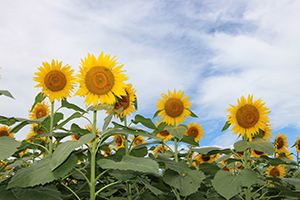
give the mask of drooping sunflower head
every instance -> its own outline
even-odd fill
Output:
[[[196,142],[200,142],[200,140],[203,136],[204,134],[204,130],[200,127],[202,126],[201,124],[197,124],[197,122],[193,122],[195,123],[190,123],[188,124],[188,128],[185,133],[185,135],[188,135],[194,137],[194,138]]]
[[[36,104],[32,111],[28,111],[30,112],[29,114],[29,118],[35,120],[41,118],[45,116],[50,115],[50,107],[47,103],[43,101],[44,102],[38,103]]]
[[[106,157],[111,155],[112,154],[112,150],[111,146],[108,146],[108,150],[110,151],[106,152],[108,151],[102,151],[103,155]]]
[[[43,62],[43,67],[39,67],[39,72],[36,72],[37,77],[34,77],[33,80],[39,83],[39,84],[34,87],[42,87],[42,91],[44,96],[49,96],[50,103],[51,101],[52,103],[55,99],[59,101],[62,99],[64,99],[69,96],[70,98],[70,92],[72,92],[75,85],[75,81],[76,81],[75,77],[73,76],[74,70],[72,70],[70,66],[66,65],[62,67],[62,62],[57,62],[59,61],[52,60],[51,65],[47,62]]]
[[[288,150],[285,148],[288,148],[288,143],[287,138],[283,132],[282,136],[279,132],[277,137],[276,135],[275,142],[275,152],[280,153],[288,153]]]
[[[165,146],[161,145],[160,145],[156,146],[156,147],[153,151],[154,154],[159,153],[166,153],[164,152],[169,151],[169,148],[164,145]]]
[[[127,115],[131,116],[130,115],[130,113],[136,112],[136,108],[135,110],[136,104],[136,94],[135,96],[136,91],[133,87],[132,89],[132,84],[127,84],[127,86],[125,89],[126,95],[120,97],[122,98],[117,97],[117,101],[118,100],[115,104],[113,110],[109,111],[106,112],[109,113],[109,114],[115,111],[115,112],[119,110],[120,108],[124,108],[123,109],[119,115],[117,114],[114,115],[117,117],[123,118]]]
[[[75,94],[81,96],[86,96],[85,100],[86,106],[89,106],[92,102],[95,107],[99,102],[103,104],[106,103],[112,106],[116,101],[116,97],[121,98],[127,95],[124,89],[127,85],[123,82],[128,80],[127,76],[123,74],[124,70],[120,70],[124,65],[115,66],[119,63],[116,62],[116,56],[110,59],[110,55],[104,55],[102,51],[97,59],[94,55],[89,54],[82,62],[82,67],[80,67],[80,73],[81,74],[77,75],[79,79],[80,87]]]
[[[252,152],[252,156],[255,157],[259,157],[264,156],[262,155],[268,156],[266,153],[259,151],[253,149]]]
[[[167,123],[169,125],[177,125],[180,123],[185,122],[185,119],[191,115],[190,109],[192,104],[188,96],[183,97],[184,93],[184,92],[174,90],[174,92],[173,93],[169,91],[168,90],[168,95],[164,94],[160,95],[164,98],[162,99],[158,99],[159,102],[157,103],[158,115],[162,116],[159,118],[163,118],[163,121]]]
[[[246,133],[246,138],[250,141],[252,141],[253,136],[259,133],[259,129],[264,130],[265,128],[265,124],[269,123],[269,119],[267,115],[268,114],[270,113],[269,109],[263,105],[266,103],[262,103],[262,102],[261,98],[253,102],[253,95],[249,95],[247,101],[244,96],[242,96],[240,101],[238,98],[238,106],[230,105],[232,107],[226,110],[231,114],[227,115],[227,117],[229,117],[228,121],[232,126],[233,124],[232,130],[235,130],[234,131],[233,135],[239,133],[244,139],[244,137]]]
[[[136,138],[133,136],[131,136],[131,138],[133,142],[133,146],[136,146],[140,144],[147,143],[147,142],[143,136],[137,136]]]
[[[122,136],[123,135],[115,135],[114,134],[113,139],[115,139],[114,146],[117,150],[120,148],[124,147],[124,140]]]
[[[274,177],[272,178],[278,177],[282,177],[282,179],[285,175],[285,169],[282,165],[274,166],[270,165],[266,172],[267,177]]]
[[[14,133],[10,133],[8,132],[12,129],[10,127],[3,125],[5,126],[1,126],[0,129],[0,137],[5,136],[14,137]]]
[[[300,152],[300,138],[298,137],[297,136],[296,145],[295,143],[296,149],[296,150],[299,154]]]

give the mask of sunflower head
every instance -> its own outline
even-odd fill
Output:
[[[282,179],[285,175],[285,169],[282,165],[274,166],[270,165],[266,172],[267,177],[275,178],[276,177],[282,177]]]
[[[131,136],[131,138],[133,142],[133,146],[136,146],[140,144],[147,143],[147,142],[143,136],[136,136],[138,137]]]
[[[44,132],[43,127],[37,124],[33,124],[31,127],[31,130],[27,136],[26,139],[27,140],[30,142],[32,142],[32,141],[31,137],[32,138],[38,135],[39,134],[45,133]],[[45,141],[46,139],[46,137],[41,137],[41,139]]]
[[[166,153],[164,152],[169,151],[169,148],[164,145],[164,147],[162,144],[157,146],[156,147],[153,151],[154,154],[159,153]]]
[[[194,137],[194,138],[196,142],[200,142],[200,140],[203,136],[204,134],[204,130],[200,127],[202,126],[201,124],[197,124],[197,122],[192,123],[188,124],[188,128],[185,133],[185,135],[188,135]]]
[[[267,114],[271,113],[270,112],[267,107],[264,106],[264,104],[261,99],[259,99],[253,102],[253,95],[249,95],[247,101],[244,96],[242,96],[240,101],[238,98],[238,106],[231,105],[231,108],[227,109],[227,110],[230,114],[226,116],[229,118],[228,121],[231,125],[233,125],[232,129],[234,132],[233,134],[239,133],[242,137],[249,140],[250,141],[252,141],[253,136],[259,133],[259,129],[265,130],[265,124],[269,123],[269,119],[267,115]]]
[[[173,137],[167,130],[163,130],[161,127],[165,128],[167,125],[166,123],[162,122],[160,122],[156,121],[157,130],[158,134],[157,132],[157,137],[158,137],[162,138],[165,143],[166,140],[166,142],[170,141]]]
[[[130,113],[136,112],[137,105],[136,102],[136,94],[135,96],[136,91],[133,87],[132,89],[132,84],[127,84],[127,86],[125,89],[126,95],[120,97],[122,98],[117,97],[117,101],[114,105],[113,109],[111,111],[107,111],[108,115],[109,114],[113,112],[117,112],[120,108],[124,108],[123,109],[120,113],[121,114],[115,114],[115,117],[120,117],[121,119],[128,115],[130,116]]]
[[[30,112],[29,114],[29,118],[35,120],[41,118],[45,116],[50,115],[50,107],[47,103],[43,101],[44,102],[38,103],[36,104],[32,111],[28,111]]]
[[[286,138],[285,134],[282,134],[282,136],[279,132],[277,137],[276,135],[275,142],[275,152],[280,153],[289,153],[287,149],[285,148],[288,148],[287,136]]]
[[[117,66],[116,57],[115,55],[112,59],[108,54],[104,56],[103,51],[97,58],[92,54],[88,54],[87,58],[82,61],[82,67],[80,67],[80,74],[78,75],[80,86],[75,95],[86,96],[85,100],[86,106],[89,106],[92,102],[95,107],[99,102],[103,104],[106,103],[112,105],[116,103],[116,97],[121,98],[127,95],[124,89],[127,85],[123,82],[128,80],[127,76],[121,73],[125,71],[120,69],[124,66],[122,65]]]
[[[253,149],[252,152],[252,156],[255,157],[259,157],[264,156],[262,155],[268,156],[266,153],[259,151]]]
[[[53,102],[55,99],[59,101],[62,99],[64,99],[68,96],[70,96],[70,92],[72,92],[75,84],[76,79],[73,75],[74,70],[73,69],[72,71],[70,66],[66,65],[62,67],[62,62],[57,62],[59,61],[52,60],[51,65],[47,62],[43,62],[43,67],[39,67],[39,72],[36,72],[37,77],[34,77],[33,80],[39,83],[34,87],[42,87],[42,91],[44,96],[49,96],[50,102]]]
[[[106,157],[112,155],[112,150],[111,146],[108,146],[108,150],[110,151],[106,152],[108,151],[102,151],[104,156]]]
[[[296,148],[296,150],[299,154],[300,152],[300,139],[298,136],[295,144]]]
[[[0,129],[0,137],[5,136],[14,137],[14,133],[10,133],[8,132],[12,129],[10,127],[3,125],[5,126],[1,126]]]
[[[199,155],[195,156],[194,160],[196,161],[191,164],[196,165],[200,165],[200,164],[205,162],[210,163],[214,162],[219,156],[219,154],[214,155],[198,154]]]
[[[78,141],[79,140],[81,136],[79,135],[77,135],[73,134],[72,136],[71,134],[72,141]]]
[[[188,96],[184,97],[183,98],[184,92],[178,91],[177,93],[175,89],[173,93],[168,90],[168,95],[164,94],[160,95],[164,98],[162,99],[158,99],[157,108],[158,109],[157,114],[162,116],[160,118],[169,125],[177,125],[182,122],[185,122],[185,119],[192,115],[189,109],[192,108],[191,105],[192,104]]]
[[[124,140],[122,136],[123,135],[115,135],[114,134],[113,139],[115,139],[114,146],[117,150],[120,148],[124,147]]]

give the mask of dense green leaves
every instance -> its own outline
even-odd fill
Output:
[[[14,138],[6,136],[2,136],[1,138],[0,136],[0,160],[3,160],[9,157],[14,154],[14,153],[20,145],[21,143],[15,140]]]
[[[275,150],[275,149],[272,143],[264,139],[260,138],[255,138],[250,142],[243,140],[239,141],[234,144],[234,147],[236,151],[243,151],[249,148],[252,148],[258,151],[260,151],[266,153],[270,155],[274,154]]]

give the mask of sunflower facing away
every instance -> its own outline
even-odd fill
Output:
[[[275,152],[280,153],[284,153],[289,154],[289,151],[285,148],[288,148],[288,143],[287,138],[283,132],[282,136],[279,132],[277,137],[276,135],[275,142]]]
[[[117,150],[120,148],[124,147],[124,140],[122,136],[123,135],[115,135],[114,134],[113,139],[115,139],[114,146]]]
[[[115,112],[118,111],[122,106],[123,108],[123,109],[119,115],[115,114],[116,117],[124,118],[127,115],[131,116],[130,115],[130,113],[136,112],[135,108],[134,107],[135,102],[136,98],[136,94],[135,96],[136,91],[133,87],[132,89],[132,84],[128,84],[126,88],[125,89],[126,95],[120,97],[122,98],[117,97],[118,102],[116,102],[112,111],[107,111],[107,113],[111,114],[114,110]]]
[[[41,71],[34,73],[38,76],[33,78],[34,82],[35,81],[40,83],[34,87],[42,87],[42,91],[44,96],[45,96],[49,95],[49,99],[52,103],[55,99],[59,101],[62,99],[66,98],[68,95],[70,98],[70,92],[72,92],[75,84],[76,79],[73,75],[74,70],[71,70],[71,66],[66,65],[62,67],[62,62],[57,62],[59,61],[52,60],[51,65],[47,62],[43,62],[43,67],[41,67],[37,68]]]
[[[124,65],[115,66],[119,63],[116,62],[116,56],[110,59],[110,55],[106,54],[105,57],[102,51],[97,59],[94,55],[89,54],[82,62],[82,67],[80,67],[80,74],[78,75],[80,86],[75,95],[84,96],[86,95],[85,102],[88,107],[92,102],[95,107],[99,102],[102,104],[106,103],[112,106],[116,101],[116,97],[121,98],[127,95],[124,89],[128,86],[123,82],[128,80],[127,75],[121,73],[126,71],[121,69]]]
[[[173,93],[168,90],[168,95],[164,94],[160,95],[164,98],[162,99],[158,99],[159,102],[157,103],[158,115],[162,115],[161,116],[160,118],[164,118],[162,121],[166,122],[168,125],[172,125],[176,124],[177,125],[182,122],[185,122],[185,118],[189,117],[192,113],[188,110],[193,107],[191,107],[192,102],[190,101],[188,96],[184,97],[183,98],[184,92],[178,91],[177,93],[175,89]]]
[[[197,122],[193,123],[188,124],[188,128],[185,133],[185,135],[188,135],[194,137],[194,138],[196,142],[200,142],[200,139],[203,137],[204,131],[201,127],[202,126],[201,124],[197,124]]]
[[[37,103],[32,111],[28,111],[30,112],[29,114],[29,118],[35,120],[43,117],[47,115],[50,115],[50,106],[45,103],[47,102],[43,102],[41,103]]]
[[[14,133],[10,133],[8,132],[12,129],[10,127],[3,125],[5,126],[1,126],[0,129],[0,137],[5,136],[14,137]]]
[[[229,117],[228,122],[233,125],[232,131],[233,129],[234,131],[233,135],[239,133],[243,138],[246,133],[246,138],[250,141],[252,141],[252,137],[258,133],[259,129],[264,130],[265,128],[265,124],[270,122],[269,121],[269,117],[265,115],[270,113],[269,109],[263,105],[266,103],[262,103],[262,102],[261,98],[253,102],[253,95],[249,95],[247,101],[244,96],[242,96],[240,101],[238,98],[238,106],[230,105],[232,108],[227,109],[227,110],[230,114],[226,116]]]

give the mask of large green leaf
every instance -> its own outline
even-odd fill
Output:
[[[78,157],[73,154],[61,165],[55,170],[51,171],[50,165],[52,161],[52,158],[53,154],[47,156],[40,161],[36,162],[34,162],[30,167],[19,169],[8,184],[7,189],[14,187],[30,187],[41,184],[43,185],[59,178],[67,174],[76,166],[77,162],[77,158]]]
[[[186,163],[182,162],[177,162],[164,157],[165,156],[158,155],[156,159],[154,157],[151,153],[150,156],[151,158],[156,160],[158,162],[163,162],[168,168],[177,172],[180,174],[186,174],[190,169],[187,165]]]
[[[179,142],[182,142],[193,145],[194,146],[199,146],[199,143],[196,142],[194,137],[188,135],[184,135],[181,141]]]
[[[141,177],[138,177],[142,184],[143,184],[152,192],[156,195],[164,194],[163,193],[163,192],[157,188],[153,186],[145,179]]]
[[[72,110],[78,111],[84,113],[86,113],[86,111],[74,104],[70,103],[65,99],[62,99],[61,102],[61,106],[69,109],[74,109]]]
[[[0,124],[4,124],[5,125],[10,126],[17,122],[17,121],[14,117],[8,118],[9,117],[0,116]]]
[[[212,175],[212,176],[216,174],[220,169],[215,162],[211,163],[203,162],[205,163],[202,163],[198,166],[200,171],[204,172],[204,173]]]
[[[183,138],[184,134],[188,128],[186,125],[180,124],[182,125],[176,126],[174,126],[170,125],[166,127],[165,126],[165,130],[166,130],[173,136],[180,140]]]
[[[201,148],[195,148],[191,149],[191,150],[200,154],[206,154],[211,151],[216,150],[220,150],[220,148],[216,147],[203,147]]]
[[[1,138],[0,136],[0,160],[3,160],[9,157],[14,154],[14,153],[21,144],[21,143],[15,140],[14,138],[6,136],[2,136]]]
[[[3,95],[11,98],[14,99],[14,98],[10,92],[6,90],[0,90],[0,96]]]
[[[294,178],[280,178],[283,180],[289,183],[290,183],[290,184],[295,186],[296,191],[300,191],[300,179]]]
[[[243,179],[239,176],[235,176],[229,172],[228,171],[220,170],[221,171],[217,172],[213,180],[212,181],[212,185],[214,188],[219,194],[227,199],[229,199],[234,196],[241,192],[242,190],[241,186],[243,185]]]
[[[148,153],[148,148],[144,146],[145,147],[139,148],[140,147],[136,148],[135,147],[130,151],[130,155],[131,155],[135,157],[145,157]]]
[[[60,129],[61,128],[70,121],[74,119],[79,118],[83,116],[84,115],[78,112],[75,112],[75,113],[71,115],[71,116],[61,123],[54,128],[56,129]]]
[[[244,151],[249,148],[250,148],[249,144],[250,143],[244,140],[241,140],[234,143],[234,149],[237,151]]]
[[[275,149],[274,145],[270,142],[262,138],[257,138],[253,139],[250,143],[249,141],[249,146],[254,149],[258,151],[260,151],[270,155],[273,155],[275,153]]]
[[[149,158],[145,158],[135,157],[127,155],[125,155],[120,162],[117,162],[111,159],[107,158],[99,159],[97,162],[97,164],[102,168],[106,168],[124,170],[131,170],[139,172],[150,173],[160,174],[159,171],[158,163],[153,160]]]
[[[167,169],[169,170],[166,170],[163,176],[163,178],[164,182],[175,188],[179,189],[181,197],[182,196],[186,196],[196,192],[200,186],[200,185],[202,181],[205,177],[205,175],[201,172],[197,170],[190,170],[185,174],[179,174],[178,172],[171,170]]]
[[[83,136],[77,141],[67,141],[59,145],[58,146],[56,150],[54,151],[52,159],[50,165],[50,167],[52,171],[58,167],[62,163],[66,160],[71,152],[75,150],[75,148],[79,147],[86,143],[89,143],[94,137],[94,135],[92,134],[87,134]]]
[[[136,124],[140,123],[147,127],[148,128],[153,129],[157,128],[156,127],[150,118],[146,118],[141,115],[137,114],[136,116],[135,114],[135,119],[131,121],[135,124]]]
[[[246,187],[248,187],[256,183],[258,178],[258,177],[257,173],[249,169],[244,169],[239,172],[238,176],[241,177],[242,181],[242,185]]]

